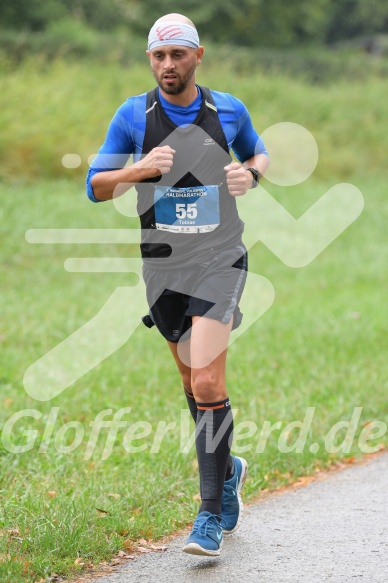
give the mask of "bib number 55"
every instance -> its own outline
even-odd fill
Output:
[[[181,203],[177,203],[176,206],[176,217],[179,219],[194,219],[197,217],[198,213],[197,206],[196,208],[196,203],[187,203],[189,204]]]

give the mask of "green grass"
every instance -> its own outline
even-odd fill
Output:
[[[110,203],[92,205],[82,190],[87,156],[98,147],[113,110],[129,94],[147,89],[151,81],[142,69],[104,69],[59,63],[35,71],[31,63],[7,75],[0,97],[1,151],[4,155],[1,211],[3,268],[0,335],[0,428],[18,411],[34,409],[42,415],[39,419],[25,418],[16,422],[11,438],[15,445],[27,443],[22,429],[38,431],[33,449],[19,455],[0,446],[0,579],[10,583],[36,581],[53,573],[70,574],[83,570],[73,562],[80,556],[87,566],[108,558],[143,537],[154,540],[189,523],[197,509],[198,478],[194,452],[180,453],[180,415],[186,404],[175,367],[165,344],[154,329],[139,328],[125,345],[49,403],[32,400],[23,389],[23,376],[27,367],[95,315],[116,287],[135,283],[128,274],[81,274],[67,272],[62,265],[67,257],[125,257],[139,253],[122,245],[31,245],[23,237],[30,228],[124,228],[137,223],[120,215]],[[284,120],[299,122],[312,131],[320,147],[320,158],[314,177],[297,187],[276,187],[265,181],[264,186],[297,217],[340,179],[355,183],[365,195],[365,210],[356,222],[308,266],[300,270],[287,267],[259,242],[250,252],[250,270],[271,280],[276,292],[274,306],[229,348],[228,387],[233,406],[239,409],[235,422],[255,422],[259,432],[239,444],[252,446],[244,455],[251,466],[244,496],[248,500],[264,489],[273,489],[331,464],[334,460],[362,455],[356,440],[366,424],[374,420],[388,423],[386,341],[387,308],[383,298],[387,283],[386,256],[386,217],[388,208],[383,160],[386,143],[384,110],[386,81],[373,79],[367,88],[345,82],[322,89],[277,76],[239,77],[204,67],[202,81],[238,95],[248,104],[259,129]],[[99,412],[111,408],[112,413],[129,406],[109,459],[101,459],[109,430],[102,429],[91,459],[83,459],[94,419]],[[278,447],[279,434],[290,421],[303,421],[308,406],[316,409],[303,453],[280,453]],[[329,453],[323,446],[325,436],[336,422],[350,420],[355,406],[363,409],[350,452]],[[127,428],[140,420],[151,424],[151,434],[133,443],[149,447],[140,453],[127,453],[122,444]],[[70,430],[61,445],[60,429],[68,422],[80,422],[85,432],[79,447],[69,454],[57,452],[60,446],[71,444],[75,433]],[[148,451],[160,421],[176,422],[178,430],[167,433],[157,454]],[[254,453],[264,421],[282,422],[281,429],[274,431],[262,453]],[[59,408],[47,453],[38,453],[49,415],[53,407]],[[84,164],[79,171],[62,169],[61,158],[67,151],[81,154]],[[255,190],[241,212],[247,224],[254,218]],[[321,445],[317,454],[308,451],[312,442]],[[29,99],[20,91],[28,83]],[[387,435],[370,443],[387,443]]]
[[[111,64],[107,67],[97,63],[56,61],[49,63],[35,56],[16,68],[3,69],[0,80],[0,154],[1,160],[0,179],[13,181],[21,176],[34,180],[70,177],[82,180],[87,168],[89,156],[96,152],[103,140],[110,120],[118,106],[129,96],[143,92],[154,86],[145,56],[143,63],[128,67]],[[198,71],[199,83],[235,94],[247,104],[259,133],[275,123],[290,121],[303,125],[313,134],[319,145],[320,155],[317,176],[324,178],[329,174],[345,179],[357,172],[378,173],[385,172],[385,153],[388,148],[385,99],[388,91],[388,80],[373,76],[366,80],[336,79],[322,86],[311,86],[300,78],[287,77],[275,72],[264,75],[259,65],[251,67],[250,73],[229,68],[229,63],[214,63],[206,57]],[[82,166],[77,169],[63,169],[62,156],[69,153],[76,153],[82,158]]]
[[[198,503],[192,498],[198,491],[194,452],[179,454],[180,432],[169,433],[157,454],[146,452],[128,454],[123,447],[123,435],[129,425],[142,420],[152,423],[151,435],[134,443],[151,445],[159,421],[178,422],[185,403],[179,380],[168,351],[154,329],[139,328],[127,344],[55,399],[47,403],[31,400],[22,387],[23,372],[31,363],[90,318],[98,311],[115,287],[127,284],[127,274],[70,274],[62,268],[66,256],[106,256],[103,246],[57,246],[29,245],[23,237],[28,228],[65,227],[125,227],[126,220],[109,205],[91,205],[75,183],[59,181],[29,187],[3,187],[2,223],[6,230],[2,245],[5,261],[5,283],[2,293],[1,421],[5,422],[17,411],[34,408],[42,414],[41,420],[25,419],[16,423],[12,436],[13,443],[27,443],[21,428],[38,430],[35,446],[24,454],[13,454],[1,449],[0,573],[4,581],[33,581],[52,572],[63,573],[82,569],[73,564],[78,556],[93,565],[142,537],[155,539],[185,525],[194,515]],[[355,180],[366,196],[366,208],[360,219],[309,266],[298,271],[286,267],[259,243],[251,254],[250,269],[272,280],[276,290],[275,305],[230,348],[228,387],[234,406],[240,409],[235,422],[252,421],[261,429],[265,420],[283,423],[270,439],[263,453],[255,453],[259,433],[239,444],[252,446],[246,455],[251,468],[245,494],[248,499],[264,488],[272,489],[344,456],[325,452],[322,446],[325,434],[339,420],[349,420],[355,406],[363,407],[353,446],[345,457],[362,455],[357,446],[357,437],[368,420],[388,421],[386,397],[388,369],[385,357],[387,308],[383,305],[384,267],[384,220],[387,204],[383,188],[376,188],[372,180]],[[129,424],[119,432],[110,458],[101,460],[108,432],[102,428],[94,454],[87,461],[83,459],[90,432],[89,423],[104,409],[120,410],[123,406],[133,409],[122,418]],[[85,429],[84,440],[72,454],[59,454],[52,438],[46,455],[38,452],[51,407],[60,408],[53,435],[68,421],[79,421]],[[290,421],[303,421],[308,406],[317,408],[303,453],[280,454],[276,445],[281,431]],[[312,195],[307,183],[298,191],[305,204]],[[113,256],[127,256],[126,248],[119,246],[109,250]],[[309,444],[317,442],[322,445],[317,455],[309,452]],[[323,191],[323,185],[313,182],[314,187]],[[70,444],[74,435],[70,432],[66,437]],[[56,491],[55,499],[47,494]]]

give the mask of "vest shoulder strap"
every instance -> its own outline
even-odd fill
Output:
[[[217,109],[215,105],[213,97],[209,88],[203,86],[199,86],[203,96],[204,96],[206,105],[211,109],[215,111],[217,111]]]

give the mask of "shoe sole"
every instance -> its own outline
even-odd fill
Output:
[[[211,556],[209,557],[219,556],[222,548],[223,541],[221,541],[220,546],[218,550],[209,550],[202,547],[199,544],[195,543],[190,543],[182,548],[182,551],[189,554],[200,556]]]
[[[239,459],[242,465],[242,472],[240,478],[239,484],[237,489],[237,493],[239,504],[239,514],[236,525],[233,529],[229,530],[223,530],[223,534],[228,535],[233,534],[239,527],[241,523],[243,515],[243,504],[241,496],[241,491],[244,485],[247,475],[248,469],[248,465],[245,459],[236,456],[236,459]]]

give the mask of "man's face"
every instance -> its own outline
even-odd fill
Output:
[[[168,45],[155,48],[151,52],[147,51],[150,61],[152,71],[155,79],[160,88],[167,94],[172,95],[177,95],[183,92],[192,80],[194,80],[196,67],[200,60],[201,55],[198,54],[199,49],[195,49],[183,46]]]

